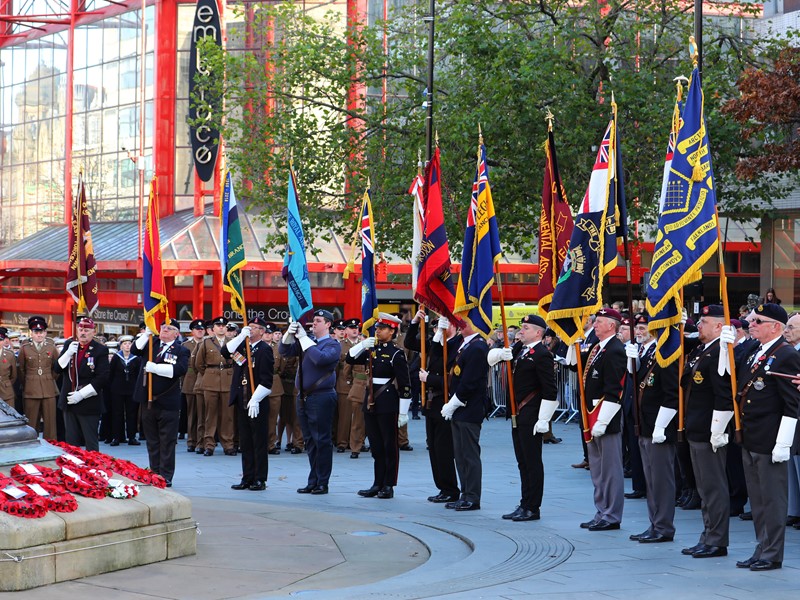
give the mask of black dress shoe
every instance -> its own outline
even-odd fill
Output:
[[[778,569],[782,568],[782,562],[778,561],[758,560],[749,567],[751,571],[765,571]]]
[[[204,454],[204,448],[200,447],[196,447],[195,449],[195,453],[198,454]]]
[[[668,536],[657,533],[654,534],[646,536],[640,537],[639,543],[643,543],[647,544],[652,543],[656,543],[673,542],[673,536]]]
[[[465,501],[461,501],[456,507],[455,505],[455,510],[460,512],[463,511],[471,511],[480,510],[480,504],[475,502]]]
[[[171,488],[172,486],[173,485],[171,480],[166,480],[166,486],[167,488]]]
[[[684,510],[695,510],[700,509],[701,505],[701,499],[699,493],[693,489],[690,494],[687,500],[681,507]]]
[[[645,498],[646,496],[646,492],[642,491],[635,490],[629,493],[624,493],[624,497],[627,499],[638,499]]]
[[[543,438],[543,443],[550,444],[557,444],[563,442],[562,438],[552,436],[544,439]]]
[[[187,446],[187,452],[192,453],[194,453],[196,449],[195,446]]]
[[[411,445],[407,443],[399,447],[399,450],[404,451],[413,451],[413,447]]]
[[[419,420],[421,419],[419,415],[413,415],[412,418],[412,420]]]
[[[134,438],[133,438],[129,440],[128,441],[128,445],[134,446],[138,446],[142,443]]]
[[[205,456],[213,456],[214,454],[214,450],[210,449],[206,449],[203,454]]]
[[[345,448],[341,447],[337,447],[337,453],[343,453],[345,452]]]
[[[314,488],[311,492],[312,495],[321,495],[328,494],[328,486],[326,485],[322,485]]]
[[[749,511],[748,512],[744,512],[739,515],[739,519],[745,521],[752,521],[753,519],[752,513],[753,512]]]
[[[268,454],[273,455],[279,455],[281,452],[282,451],[278,448],[273,448],[269,450]]]
[[[427,500],[433,503],[445,503],[458,501],[458,496],[453,494],[453,496],[441,493],[436,496],[429,497]]]
[[[224,450],[224,455],[229,456],[235,456],[237,455],[237,451],[234,449],[227,449],[229,450]]]
[[[248,489],[252,491],[261,491],[266,489],[266,485],[265,482],[261,481],[256,481],[250,485]]]
[[[293,447],[291,451],[291,454],[295,455],[298,454],[302,454],[303,452],[303,448]]]
[[[760,560],[754,556],[746,560],[736,562],[736,568],[747,568],[749,569],[752,565]]]
[[[611,523],[603,519],[601,519],[587,529],[590,531],[599,531],[620,530],[620,523]]]
[[[797,524],[800,524],[800,517],[796,516],[787,516],[786,526],[793,526]]]
[[[377,498],[384,499],[389,499],[393,498],[393,486],[384,486],[377,494]]]
[[[251,482],[243,480],[240,480],[242,481],[238,484],[231,485],[231,489],[236,490],[244,490],[249,488],[251,484]]]
[[[359,457],[359,453],[357,452],[351,452],[350,457],[352,459],[358,459]]]
[[[682,549],[680,554],[687,555],[692,555],[696,552],[706,548],[706,544],[699,543],[694,546]]]
[[[539,520],[540,518],[540,510],[533,510],[523,509],[519,515],[514,516],[511,520],[515,522],[519,522]]]
[[[513,520],[514,517],[519,515],[523,513],[525,509],[523,509],[519,504],[515,509],[515,510],[510,513],[502,515],[502,519],[507,520]]]
[[[706,545],[705,547],[693,553],[692,556],[694,558],[704,558],[721,557],[728,556],[727,547],[710,546]]]
[[[181,440],[185,439],[185,435],[184,433],[180,433],[178,437],[179,440]]]
[[[365,444],[361,446],[360,452],[368,452],[370,451],[370,447],[367,445]]]
[[[381,486],[374,485],[370,487],[370,488],[358,491],[357,494],[362,497],[369,498],[377,496],[381,490]]]
[[[633,534],[628,537],[632,541],[639,541],[641,538],[646,537],[653,535],[653,532],[649,529],[637,534]]]
[[[460,499],[455,501],[445,503],[445,508],[448,509],[455,509],[460,505],[466,501]]]
[[[307,485],[307,486],[297,489],[297,493],[302,494],[307,494],[312,493],[312,492],[315,488],[315,486]]]
[[[598,523],[599,522],[593,519],[594,520],[586,521],[588,522],[583,522],[580,524],[580,528],[584,529],[588,529]]]
[[[119,441],[115,439],[110,442],[110,446],[119,446],[120,444],[120,442]]]

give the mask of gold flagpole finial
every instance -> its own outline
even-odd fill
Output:
[[[548,125],[548,132],[552,132],[553,128],[554,116],[549,107],[546,108],[545,120],[547,121]]]
[[[673,79],[673,81],[676,82],[677,94],[677,100],[679,103],[682,99],[683,89],[684,82],[688,86],[689,81],[686,77],[682,76],[678,76]]]
[[[695,37],[690,35],[689,42],[689,49],[690,57],[693,63],[693,66],[697,67],[699,57],[698,48]]]
[[[294,152],[293,147],[290,148],[289,157],[289,163],[290,169],[293,169],[293,156]]]
[[[435,144],[438,149],[439,146],[439,141],[438,130],[436,130],[435,133]]]
[[[482,130],[480,122],[478,125],[479,139],[479,145],[483,145],[484,141],[483,138]]]
[[[366,185],[367,191],[369,191],[371,187],[371,180],[369,176],[368,176],[367,180],[367,184]]]

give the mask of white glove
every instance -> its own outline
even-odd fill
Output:
[[[420,382],[424,383],[427,382],[428,375],[428,371],[421,369],[420,368],[419,374],[419,378]]]
[[[173,369],[173,365],[169,364],[161,364],[149,361],[145,365],[145,372],[154,374],[162,377],[171,378],[173,377],[174,370]]]
[[[591,430],[592,437],[600,437],[605,434],[607,427],[610,422],[621,408],[621,405],[617,403],[609,401],[603,401],[600,407],[598,418]]]
[[[728,434],[725,432],[728,426],[728,424],[733,415],[733,411],[722,411],[714,410],[712,416],[712,420],[710,428],[711,435],[710,442],[714,451],[728,444]]]
[[[407,414],[399,414],[398,417],[398,428],[402,428],[403,426],[407,425],[409,420]]]
[[[298,333],[297,337],[302,349],[302,350],[306,351],[311,347],[316,345],[316,342],[306,335],[300,336]],[[303,331],[301,328],[299,331]]]
[[[369,337],[358,343],[352,346],[348,353],[351,357],[356,358],[365,351],[375,346],[376,342],[376,337]]]
[[[682,326],[686,324],[688,320],[688,314],[686,309],[682,307],[681,312],[681,320],[680,322]]]
[[[577,365],[577,355],[576,350],[574,344],[569,344],[566,356],[564,360],[566,365],[571,366]]]
[[[67,396],[67,402],[70,406],[78,403],[87,398],[97,395],[97,393],[92,384],[88,384],[90,385],[85,386],[79,390],[73,392],[69,392]]]
[[[246,409],[247,407],[248,418],[254,419],[258,417],[260,409],[260,403],[253,398],[251,398],[248,403]]]
[[[720,338],[720,342],[724,344],[734,344],[736,337],[736,331],[734,325],[726,325],[721,328]]]
[[[513,358],[513,353],[511,348],[504,347],[490,350],[487,356],[487,361],[490,366],[494,366],[502,361],[511,361]]]
[[[72,357],[77,353],[79,348],[79,343],[76,341],[72,341],[63,355],[58,358],[58,362],[62,369],[66,369]]]
[[[537,422],[534,427],[534,436],[538,433],[544,434],[549,432],[549,423],[558,405],[558,402],[554,400],[542,400],[540,406]]]
[[[303,338],[307,337],[307,332],[304,327],[300,327],[298,326],[295,333],[295,337],[299,342]]]
[[[721,330],[720,339],[720,350],[718,362],[718,374],[722,376],[730,372],[729,349],[729,344],[735,343],[736,332],[734,326],[723,326]]]
[[[796,429],[797,419],[791,417],[783,416],[781,422],[777,436],[775,445],[772,451],[772,463],[778,463],[787,462],[790,457],[790,451]]]
[[[295,340],[295,335],[299,327],[299,323],[295,321],[290,324],[287,329],[282,338],[282,343],[286,345],[293,345]]]
[[[639,359],[639,351],[638,344],[633,343],[629,341],[625,345],[625,349],[626,357],[635,359]]]
[[[405,426],[408,422],[408,411],[412,401],[411,398],[399,398],[399,405],[398,428]]]
[[[147,328],[137,336],[135,343],[137,349],[141,350],[145,348],[149,339],[153,335],[149,328]]]
[[[251,331],[250,326],[246,326],[242,328],[239,334],[227,342],[226,345],[227,350],[231,353],[234,353],[243,342],[250,337]]]
[[[652,439],[652,443],[657,444],[664,443],[666,440],[665,430],[669,425],[671,421],[677,413],[677,410],[668,407],[660,406],[656,419]]]
[[[433,343],[440,343],[444,346],[444,332],[449,328],[450,324],[449,319],[442,317],[440,317],[437,324],[437,328],[434,334],[433,339]]]
[[[466,405],[460,401],[456,395],[453,395],[447,403],[442,407],[441,414],[445,420],[451,420],[456,410]]]
[[[560,356],[555,356],[554,359],[555,362],[561,365],[567,365],[567,362],[565,358]]]
[[[246,407],[248,413],[248,417],[253,419],[257,418],[260,411],[260,402],[271,393],[271,390],[260,384],[254,390],[253,394]]]

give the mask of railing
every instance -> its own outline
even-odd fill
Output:
[[[566,366],[556,363],[555,367],[556,371],[556,380],[558,407],[555,414],[555,421],[564,420],[565,423],[569,423],[579,415],[579,393],[577,372],[572,370]]]

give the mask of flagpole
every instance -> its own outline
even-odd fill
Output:
[[[248,367],[249,379],[250,385],[251,399],[255,391],[255,386],[253,370],[251,345],[249,337],[245,341],[246,356]],[[246,305],[242,297],[242,305],[243,327],[247,327],[248,323]]]
[[[420,362],[421,368],[427,370],[427,353],[426,322],[427,312],[424,304],[420,304],[419,310],[423,311],[424,315],[420,322]],[[427,408],[426,395],[426,382],[420,381],[420,404],[423,409]],[[423,176],[423,168],[421,158],[421,151],[418,150],[418,178]],[[419,218],[416,195],[412,197],[414,204],[413,216],[414,214],[415,224]],[[412,269],[419,269],[419,264],[412,265]],[[430,161],[431,157],[429,150],[428,160]],[[416,295],[416,289],[413,289],[414,295]],[[413,260],[418,257],[412,257]],[[420,231],[420,235],[424,232]]]
[[[72,332],[73,340],[78,341],[77,330],[77,319],[80,300],[83,296],[83,292],[80,273],[81,267],[81,254],[80,250],[82,242],[82,233],[81,229],[82,221],[82,214],[80,198],[83,176],[82,166],[79,171],[79,179],[78,192],[75,198],[75,206],[72,211],[75,217],[75,225],[74,229],[75,237],[75,243],[74,248],[76,260],[76,279],[78,286],[78,294],[79,302],[73,303],[72,320]],[[73,357],[70,362],[74,367],[75,378],[73,391],[78,389],[79,368],[77,358]]]
[[[587,432],[589,432],[588,415],[586,404],[586,399],[584,385],[584,369],[582,361],[580,342],[576,341],[574,345],[574,350],[576,354],[576,364],[577,366],[580,397],[580,408],[581,414],[583,439],[587,442],[591,440],[591,436],[590,434],[587,440]]]
[[[685,403],[684,390],[681,382],[682,382],[684,371],[684,324],[682,318],[679,326],[680,336],[680,353],[678,361],[678,417],[677,440],[681,442],[685,441],[685,430],[684,426],[685,414]],[[682,287],[680,293],[680,300],[681,310],[683,310],[684,302],[684,292]]]
[[[428,36],[427,69],[427,92],[425,101],[427,110],[426,117],[426,143],[427,161],[432,160],[433,148],[433,113],[434,85],[434,54],[435,32],[435,0],[429,0],[429,16],[422,18],[429,23]]]

